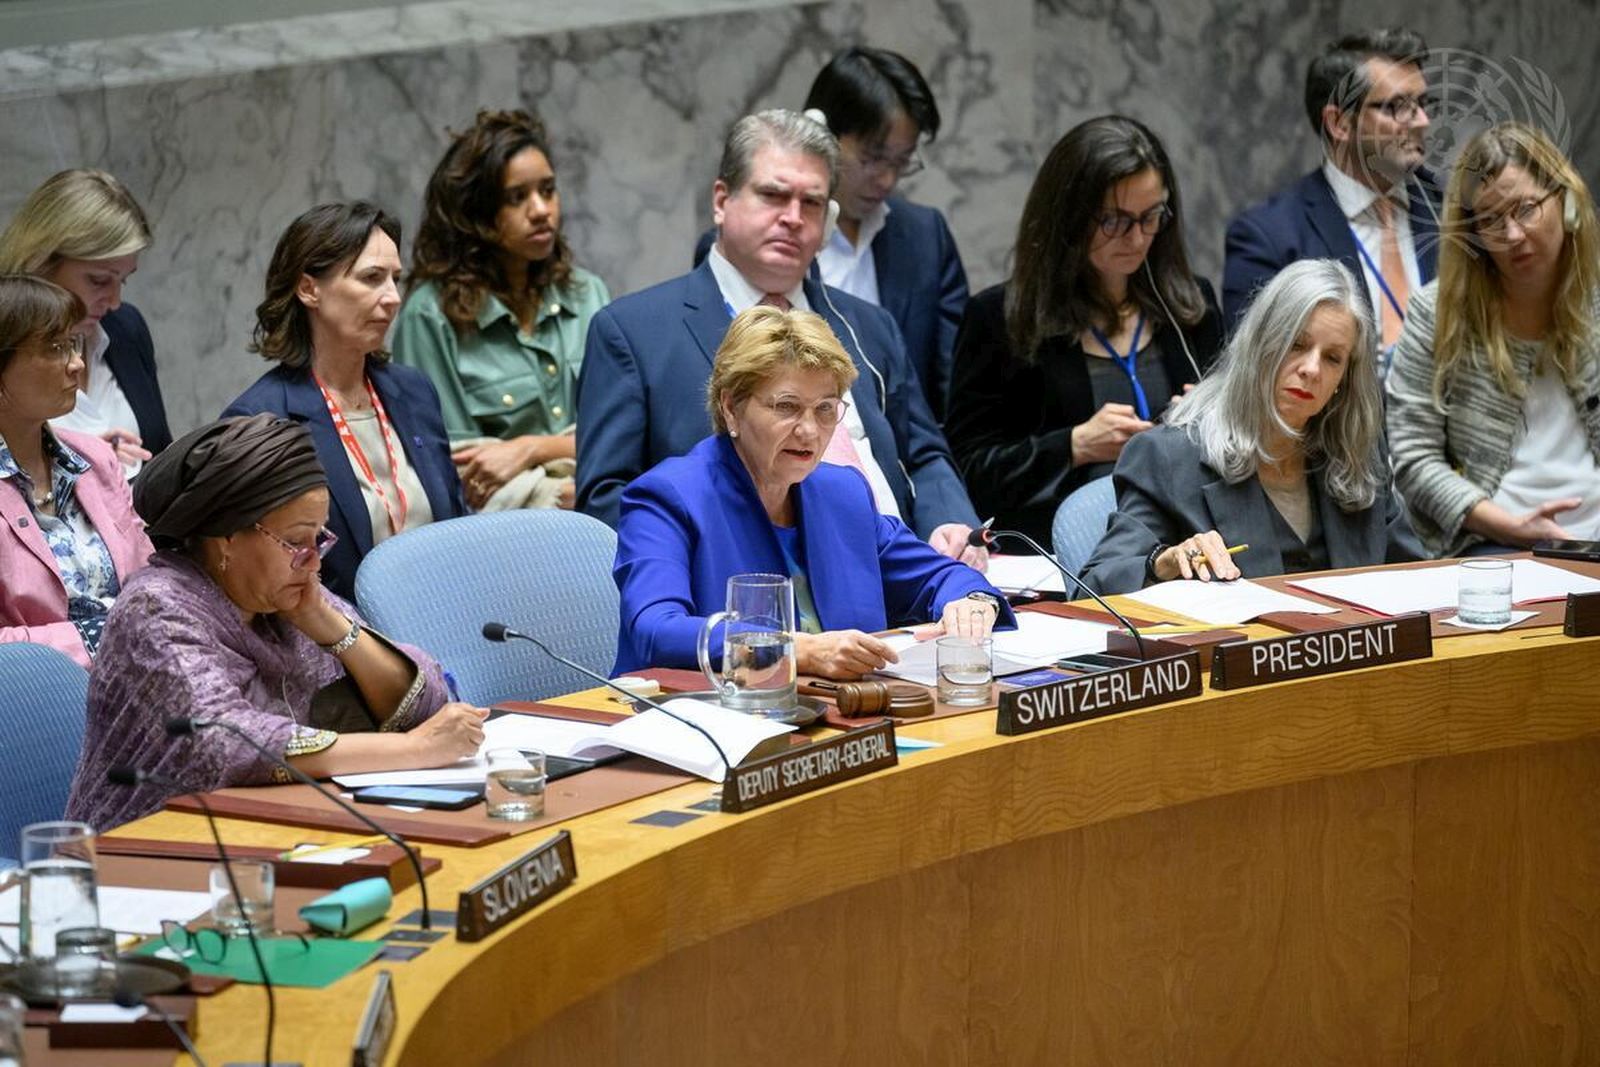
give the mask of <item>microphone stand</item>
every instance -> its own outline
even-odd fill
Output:
[[[1148,658],[1142,637],[1130,621],[1105,600],[1084,581],[1064,567],[1056,556],[1047,551],[1030,536],[1019,531],[992,529],[993,518],[968,535],[968,546],[988,548],[994,539],[1005,537],[1021,541],[1052,563],[1065,579],[1069,580],[1072,585],[1086,593],[1100,606],[1120,623],[1132,636],[1138,651],[1138,658],[1142,661]]]
[[[243,901],[224,843],[210,806],[202,794],[196,792],[191,794],[201,806],[217,848],[229,887],[244,919],[244,932],[261,976],[261,983],[266,994],[268,1010],[263,1067],[299,1067],[299,1064],[275,1064],[272,1055],[276,1017],[275,993],[252,921],[245,915]],[[108,779],[114,784],[126,786],[150,783],[181,792],[187,792],[179,782],[137,768],[115,765],[108,772]]]
[[[724,775],[731,773],[731,764],[722,748],[712,735],[701,726],[671,711],[658,702],[630,692],[604,676],[553,651],[540,640],[515,630],[500,622],[487,622],[482,629],[482,634],[488,640],[502,643],[513,638],[530,642],[551,658],[575,671],[625,695],[632,701],[640,702],[691,728],[705,737],[717,753],[725,768]]]
[[[208,1067],[207,1063],[195,1047],[186,1031],[178,1025],[169,1013],[156,1002],[148,999],[136,990],[128,987],[122,987],[114,991],[113,1000],[119,1006],[125,1008],[143,1007],[157,1015],[173,1033],[189,1056],[194,1060],[198,1067]]]
[[[288,773],[298,781],[312,788],[335,805],[401,849],[408,858],[415,873],[421,897],[422,917],[419,925],[425,930],[431,929],[431,914],[424,872],[416,849],[405,842],[401,836],[385,828],[372,818],[342,798],[334,791],[294,766],[287,760],[264,747],[246,732],[231,722],[220,720],[206,720],[187,717],[174,717],[166,720],[165,727],[167,733],[174,737],[191,735],[199,728],[219,728],[232,735]]]

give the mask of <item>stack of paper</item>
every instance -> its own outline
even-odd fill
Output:
[[[995,588],[1006,594],[1065,593],[1065,584],[1060,572],[1050,561],[1035,555],[1005,555],[991,554],[985,576]]]
[[[993,675],[1002,677],[1047,665],[1067,656],[1106,651],[1106,635],[1114,626],[1036,612],[1018,612],[1018,629],[995,631],[992,635]],[[929,686],[937,686],[936,639],[919,640],[909,635],[896,635],[886,640],[900,657],[898,663],[887,665],[879,673]]]
[[[1345,575],[1294,579],[1289,583],[1299,588],[1385,615],[1454,608],[1458,601],[1458,563],[1433,567],[1399,570],[1386,570]],[[1513,579],[1512,602],[1527,603],[1563,598],[1568,594],[1600,591],[1600,581],[1535,560],[1521,559],[1512,561]]]
[[[101,926],[123,934],[154,935],[161,933],[161,921],[167,919],[186,924],[209,911],[211,904],[210,893],[120,886],[99,886],[96,893]],[[0,894],[0,942],[14,952],[17,946],[16,927],[20,920],[21,886],[14,886]]]
[[[1128,599],[1216,626],[1228,626],[1244,623],[1271,612],[1300,612],[1327,614],[1338,610],[1324,604],[1278,592],[1243,579],[1231,581],[1174,580],[1158,583],[1128,595]]]

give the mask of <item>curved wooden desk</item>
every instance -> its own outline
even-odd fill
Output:
[[[894,1063],[1576,1063],[1600,1059],[1600,642],[1541,631],[1444,639],[1430,660],[1226,693],[1013,739],[994,737],[992,712],[907,728],[945,747],[908,756],[897,769],[739,817],[712,813],[674,829],[631,825],[631,818],[704,800],[712,788],[697,783],[572,822],[580,880],[538,911],[478,946],[444,940],[412,963],[392,965],[402,1019],[392,1063],[430,1067],[461,1064]],[[345,1064],[371,971],[322,992],[282,992],[278,1059]],[[260,990],[236,987],[204,1007],[201,1048],[213,1062],[260,1058]],[[430,883],[436,906],[453,907],[456,890],[537,842],[541,835],[475,851],[431,848],[447,865]],[[200,840],[199,820],[164,813],[127,832]],[[230,821],[224,832],[241,843],[288,843],[306,832]],[[414,888],[397,900],[395,915],[417,904]]]

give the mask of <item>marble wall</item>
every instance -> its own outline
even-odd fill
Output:
[[[623,294],[686,269],[694,236],[709,222],[709,188],[721,133],[735,116],[764,105],[798,105],[815,71],[833,49],[856,40],[896,47],[927,73],[945,115],[945,128],[907,192],[947,210],[977,288],[1002,279],[1020,207],[1037,162],[1062,131],[1085,118],[1114,109],[1142,117],[1165,138],[1181,172],[1196,268],[1214,277],[1220,272],[1222,228],[1229,214],[1311,165],[1317,151],[1298,106],[1305,58],[1319,43],[1346,28],[1387,20],[1392,10],[1374,2],[1173,0],[839,0],[566,31],[547,35],[104,89],[7,95],[0,79],[0,213],[8,213],[36,182],[60,167],[87,164],[112,169],[142,197],[158,233],[127,293],[152,322],[173,428],[186,429],[212,416],[265,367],[245,350],[266,261],[279,231],[299,210],[325,199],[368,197],[392,207],[413,229],[423,186],[451,126],[468,121],[476,106],[524,104],[539,109],[553,129],[570,237],[581,259]],[[1599,36],[1587,4],[1569,0],[1513,5],[1444,0],[1416,18],[1431,43],[1536,61],[1566,98],[1573,151],[1588,174],[1597,171],[1596,114],[1578,113]]]

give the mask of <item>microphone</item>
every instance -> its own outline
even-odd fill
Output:
[[[199,1067],[208,1067],[207,1063],[194,1046],[185,1030],[177,1024],[170,1014],[156,1002],[149,1000],[136,990],[128,987],[118,987],[113,994],[113,1001],[119,1006],[125,1008],[144,1007],[159,1017],[177,1038],[185,1051]]]
[[[298,1064],[275,1064],[272,1055],[276,1016],[275,992],[259,944],[253,923],[245,921],[244,932],[261,977],[261,983],[266,994],[268,1012],[263,1063],[261,1067],[298,1067]],[[148,783],[160,786],[178,793],[190,793],[182,784],[172,779],[130,765],[115,765],[108,770],[107,777],[112,784],[123,786],[136,786]],[[236,902],[243,901],[225,846],[210,805],[200,792],[192,792],[194,797],[203,810],[231,891]],[[241,902],[241,917],[244,909]]]
[[[1142,637],[1137,628],[1086,583],[1062,565],[1057,557],[1043,548],[1030,536],[1019,531],[991,529],[995,519],[991,518],[969,533],[967,540],[968,546],[988,548],[994,538],[1007,537],[1021,541],[1052,563],[1065,579],[1069,580],[1072,585],[1086,593],[1100,606],[1118,621],[1133,637],[1140,661],[1148,659]]]
[[[418,852],[399,835],[391,831],[345,800],[334,791],[294,766],[287,760],[266,748],[235,724],[221,720],[207,720],[178,716],[165,720],[165,729],[169,736],[191,736],[200,728],[219,728],[239,739],[303,784],[307,785],[341,809],[400,848],[408,858],[415,873],[421,898],[422,916],[420,925],[423,930],[432,929],[428,890]]]
[[[502,643],[513,638],[532,643],[549,657],[578,672],[628,697],[630,701],[638,701],[693,729],[704,737],[717,753],[725,768],[725,778],[731,771],[732,765],[722,748],[711,734],[701,726],[671,711],[658,702],[630,692],[609,679],[586,667],[553,651],[541,640],[513,629],[500,622],[486,622],[482,628],[482,634],[488,640]]]

